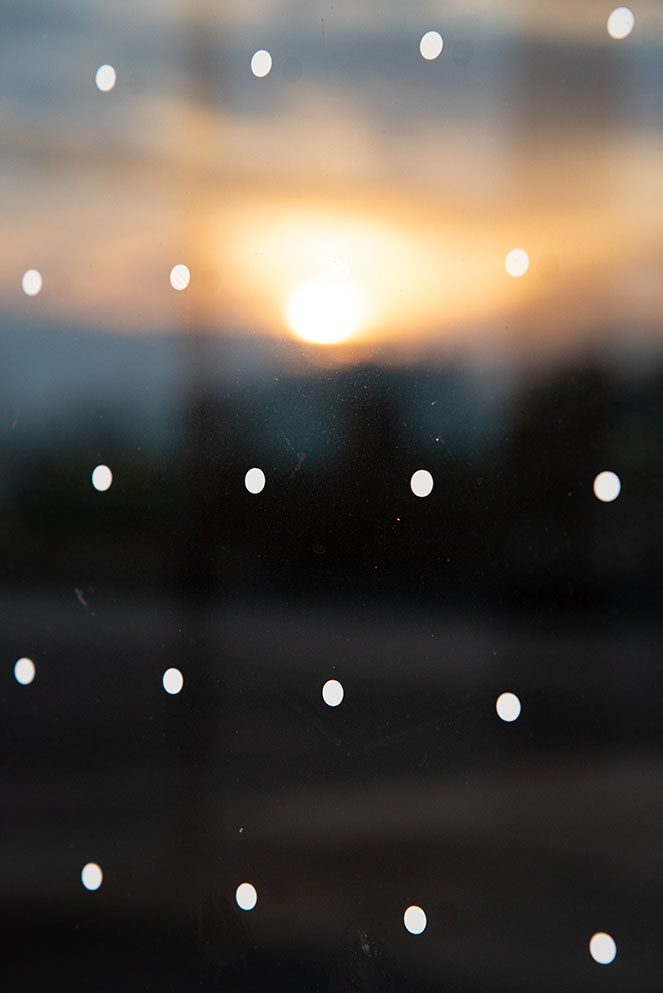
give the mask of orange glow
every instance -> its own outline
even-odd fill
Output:
[[[353,36],[378,39],[387,29],[402,40],[397,59],[384,59],[379,45],[366,45],[366,65],[330,74],[316,47],[325,43],[316,18],[295,59],[277,55],[283,19],[260,0],[208,8],[209,25],[227,24],[227,43],[238,53],[235,71],[227,66],[226,99],[219,101],[206,64],[173,64],[150,44],[144,55],[169,84],[134,91],[120,71],[112,97],[100,99],[89,64],[81,72],[80,108],[51,119],[44,105],[23,116],[20,101],[10,116],[6,176],[11,191],[0,224],[9,255],[0,275],[0,302],[7,317],[129,333],[189,330],[309,342],[308,359],[322,363],[466,348],[483,357],[488,351],[580,347],[592,337],[662,340],[660,278],[663,255],[658,122],[639,95],[654,61],[642,61],[642,78],[631,73],[619,115],[582,114],[582,127],[568,126],[567,104],[574,98],[548,73],[513,102],[521,82],[513,70],[509,34],[549,40],[577,67],[578,98],[599,109],[589,46],[604,58],[639,58],[637,45],[651,44],[639,9],[637,33],[616,47],[606,28],[606,15],[591,5],[533,5],[527,18],[500,5],[501,30],[495,34],[496,7],[472,42],[474,62],[455,61],[453,16],[421,27],[440,28],[446,41],[436,64],[425,64],[405,10],[398,4],[341,5],[333,16]],[[264,42],[274,53],[274,69],[260,82],[250,71],[251,52]],[[185,292],[173,293],[167,279],[175,264],[185,264],[192,279]],[[22,289],[22,275],[34,268],[43,276],[43,290],[28,301]],[[169,27],[175,40],[195,16],[180,8]],[[277,35],[253,29],[271,18]],[[444,109],[435,96],[444,70]],[[514,269],[510,254],[515,247],[526,253]],[[485,101],[488,69],[493,83],[490,108]],[[469,0],[480,22],[486,5]],[[63,109],[69,82],[61,79]]]

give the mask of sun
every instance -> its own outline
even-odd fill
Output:
[[[342,343],[352,338],[360,327],[365,310],[362,296],[356,288],[346,283],[341,284],[330,278],[317,278],[300,284],[294,288],[288,299],[285,312],[286,321],[294,334],[304,341],[319,345],[333,345]]]

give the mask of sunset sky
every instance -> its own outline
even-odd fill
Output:
[[[323,314],[328,324],[346,326],[349,346],[413,348],[462,343],[554,347],[592,338],[654,339],[661,334],[663,250],[663,108],[661,74],[663,15],[652,0],[634,5],[635,29],[620,42],[610,38],[605,24],[613,5],[593,0],[470,2],[304,2],[180,3],[152,0],[103,4],[86,0],[12,0],[0,12],[2,146],[0,175],[3,266],[0,272],[0,302],[5,320],[65,323],[86,330],[146,333],[201,328],[220,335],[227,332],[294,337]],[[504,257],[513,248],[525,248],[531,264],[522,279],[507,275]],[[440,31],[445,44],[438,59],[425,61],[418,47],[428,30]],[[43,273],[44,290],[32,299],[21,293],[21,275],[31,267]],[[107,94],[95,88],[95,71],[104,62],[117,68],[117,85]],[[251,74],[251,56],[258,49],[270,50],[274,67],[264,79]],[[169,271],[179,262],[191,269],[191,285],[179,294],[169,284]]]

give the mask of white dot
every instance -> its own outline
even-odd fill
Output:
[[[95,81],[98,88],[101,92],[108,92],[112,90],[116,84],[117,76],[115,68],[111,65],[107,64],[103,64],[96,70]]]
[[[413,493],[418,497],[425,498],[432,492],[434,484],[433,478],[431,474],[428,470],[420,469],[413,473],[410,482],[410,486]]]
[[[339,283],[345,283],[350,279],[352,272],[352,268],[350,263],[347,259],[340,257],[335,259],[330,267],[329,274],[331,279]]]
[[[91,476],[92,485],[97,491],[102,492],[106,491],[112,486],[113,476],[111,469],[107,465],[100,464],[93,469]]]
[[[615,942],[611,935],[603,932],[597,932],[591,938],[589,944],[589,948],[591,956],[598,964],[607,965],[613,962],[617,953],[617,947]]]
[[[36,673],[36,668],[34,663],[30,658],[22,657],[15,662],[14,669],[14,675],[17,682],[22,685],[28,685],[34,680]]]
[[[508,252],[505,259],[505,267],[507,274],[515,278],[523,277],[528,271],[530,262],[528,254],[523,248],[515,248]]]
[[[255,495],[261,493],[265,486],[266,478],[264,473],[260,468],[254,467],[247,471],[244,482],[248,492]]]
[[[81,872],[81,879],[84,887],[91,891],[99,890],[103,880],[103,873],[101,867],[95,863],[87,863],[83,868]]]
[[[442,51],[443,47],[443,38],[439,32],[432,30],[425,33],[422,37],[420,43],[420,52],[422,57],[426,60],[434,60],[438,58]]]
[[[22,275],[22,288],[24,293],[29,296],[35,296],[39,294],[43,286],[43,279],[41,273],[35,269],[29,269]]]
[[[521,711],[521,704],[519,699],[514,693],[508,692],[504,692],[497,698],[496,705],[496,710],[499,717],[506,722],[513,722],[519,718]]]
[[[255,887],[251,883],[245,882],[239,885],[236,890],[235,897],[238,907],[243,910],[248,911],[254,909],[257,903],[257,892]]]
[[[615,473],[611,471],[601,471],[595,478],[593,484],[593,490],[596,497],[603,502],[612,502],[620,495],[621,489],[621,482],[619,476]]]
[[[404,924],[407,931],[414,935],[419,935],[424,931],[427,925],[427,918],[423,909],[415,904],[407,908],[404,913]]]
[[[169,695],[176,695],[182,690],[184,681],[182,672],[178,668],[172,667],[164,672],[162,679],[163,688]]]
[[[330,679],[322,686],[322,697],[324,702],[330,707],[336,707],[340,705],[344,696],[344,689],[341,683],[335,679]]]
[[[615,40],[622,40],[632,33],[635,23],[635,17],[633,11],[627,7],[617,7],[609,15],[607,21],[607,26],[608,34]]]
[[[186,265],[182,264],[177,264],[171,269],[170,276],[170,283],[173,288],[178,291],[182,291],[186,289],[190,282],[190,271]]]
[[[272,67],[272,58],[269,52],[265,50],[257,50],[251,58],[251,70],[256,77],[263,78],[268,75]]]

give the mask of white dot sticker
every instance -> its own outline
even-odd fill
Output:
[[[91,475],[91,479],[94,489],[100,492],[105,492],[112,486],[113,476],[111,469],[107,465],[100,464],[94,468]]]
[[[190,280],[190,271],[185,264],[177,264],[171,269],[169,278],[172,288],[180,292],[184,290],[189,286]]]
[[[496,705],[496,711],[501,720],[508,722],[512,722],[518,719],[521,713],[521,703],[517,695],[511,692],[504,692],[497,698]]]
[[[422,58],[428,61],[437,59],[443,50],[443,39],[441,35],[438,31],[432,30],[425,33],[421,39],[420,44],[420,51]]]
[[[602,965],[607,965],[613,962],[617,953],[617,948],[616,943],[610,934],[603,932],[597,932],[591,938],[589,944],[590,953],[595,962]]]
[[[115,69],[112,65],[104,64],[97,69],[95,76],[95,82],[98,89],[102,92],[110,92],[115,86],[117,79],[117,74]]]
[[[413,473],[410,482],[410,486],[412,491],[415,496],[422,498],[429,496],[433,489],[434,481],[431,474],[428,470],[420,469]]]
[[[508,275],[515,278],[519,278],[525,275],[529,268],[530,262],[528,254],[524,248],[514,248],[507,253],[505,260],[505,268]]]
[[[43,279],[41,273],[35,269],[29,269],[23,274],[21,283],[23,292],[28,296],[35,296],[39,294],[43,286]]]
[[[244,482],[248,492],[254,495],[259,494],[265,488],[266,478],[264,473],[260,468],[254,467],[247,471]]]
[[[419,935],[426,929],[427,923],[427,918],[423,909],[419,906],[415,905],[411,905],[405,910],[403,918],[405,927],[408,932],[414,935]]]
[[[172,667],[163,672],[162,683],[165,692],[171,695],[176,695],[182,690],[184,681],[182,672],[178,668]]]
[[[17,682],[22,685],[28,685],[33,682],[36,674],[36,668],[32,659],[26,657],[22,657],[15,662],[14,669],[14,676]]]
[[[342,257],[338,257],[331,265],[329,271],[330,278],[334,281],[340,284],[344,284],[350,279],[352,272],[352,268],[350,262],[346,259]]]
[[[615,40],[622,40],[629,36],[633,30],[635,25],[635,16],[632,10],[627,7],[617,7],[609,15],[607,21],[607,30],[610,37]]]
[[[248,882],[243,882],[236,888],[235,899],[239,908],[245,911],[250,911],[254,909],[257,903],[257,892],[255,886]]]
[[[253,55],[251,59],[251,70],[254,75],[259,78],[264,78],[270,73],[272,66],[272,58],[270,54],[267,50],[258,50]]]
[[[335,679],[330,679],[322,686],[322,697],[324,702],[330,707],[336,707],[340,705],[344,697],[344,689],[341,683]]]
[[[81,872],[81,879],[84,887],[90,891],[96,891],[101,887],[103,879],[103,873],[101,867],[96,863],[87,863],[83,868]]]
[[[611,471],[601,471],[595,478],[593,484],[593,492],[597,499],[603,502],[613,502],[620,495],[621,489],[621,482],[619,476],[615,473]]]

